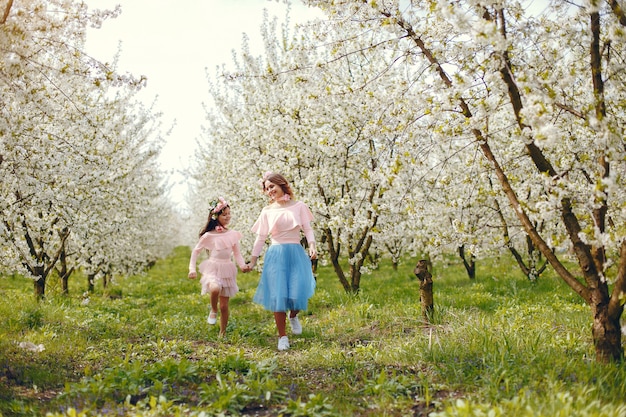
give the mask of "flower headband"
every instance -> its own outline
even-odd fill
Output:
[[[265,190],[265,182],[273,173],[274,172],[268,171],[264,173],[262,177],[259,181],[259,183],[263,191]]]
[[[216,218],[217,214],[221,211],[228,206],[228,202],[222,197],[219,197],[218,200],[215,200],[210,203],[209,206],[210,213]]]

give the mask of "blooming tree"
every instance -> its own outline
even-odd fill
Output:
[[[245,47],[240,61],[235,60],[235,69],[211,84],[212,97],[218,111],[208,115],[209,122],[199,175],[210,183],[219,178],[237,178],[231,189],[241,203],[258,210],[248,210],[250,225],[264,202],[259,198],[257,182],[263,171],[280,171],[291,180],[298,195],[309,204],[316,216],[315,225],[321,245],[346,291],[358,292],[362,274],[368,271],[367,259],[376,235],[383,240],[385,225],[379,223],[381,212],[397,206],[385,196],[392,190],[400,187],[392,185],[405,165],[411,164],[412,152],[409,127],[417,116],[402,99],[408,83],[397,81],[407,76],[400,73],[378,79],[377,75],[389,70],[393,51],[384,54],[363,52],[353,53],[353,46],[338,44],[343,49],[313,48],[319,42],[335,43],[334,34],[321,31],[277,35],[276,24],[266,20],[263,36],[265,41],[265,57],[253,57]],[[340,263],[341,257],[349,259],[347,269]],[[323,64],[334,59],[334,65]],[[382,41],[373,37],[372,42]]]
[[[90,11],[82,2],[30,0],[18,3],[8,2],[3,10],[0,28],[0,186],[2,222],[0,233],[2,270],[21,272],[34,278],[36,295],[43,296],[47,277],[56,270],[65,281],[76,267],[83,267],[96,257],[107,257],[109,263],[126,264],[125,270],[135,270],[150,259],[145,249],[136,249],[146,241],[137,237],[145,234],[146,213],[164,213],[162,204],[158,202],[160,173],[154,163],[161,145],[153,129],[158,125],[153,116],[133,103],[132,98],[145,79],[117,73],[113,66],[99,62],[83,52],[87,26],[98,27],[105,19],[116,16],[119,11]],[[136,245],[132,251],[128,249],[129,241]],[[114,224],[124,225],[115,230]]]
[[[414,82],[421,84],[421,95],[414,98],[418,104],[428,102],[433,111],[433,124],[437,115],[447,113],[446,126],[439,126],[434,132],[445,132],[441,140],[463,137],[471,141],[487,163],[482,165],[497,179],[498,192],[507,199],[525,233],[562,279],[590,306],[593,318],[592,333],[598,361],[620,360],[623,356],[620,323],[626,292],[626,238],[624,176],[626,160],[623,129],[624,61],[619,51],[623,50],[626,18],[618,1],[553,2],[543,11],[530,11],[517,1],[430,1],[422,3],[387,1],[368,2],[343,0],[328,2],[310,0],[306,2],[324,8],[336,24],[358,28],[365,22],[377,22],[379,30],[392,34],[421,65],[427,63],[430,69]],[[569,249],[579,263],[577,268],[567,267],[562,253],[552,249],[562,247]],[[555,224],[543,231],[538,224]]]

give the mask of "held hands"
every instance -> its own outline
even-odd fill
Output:
[[[195,279],[197,277],[197,273],[195,272],[189,272],[188,277],[190,279]]]
[[[252,267],[249,263],[247,264],[243,267],[241,269],[242,272],[245,273],[250,272],[252,269]]]
[[[317,259],[317,252],[315,246],[309,246],[309,256],[311,260]]]
[[[254,256],[250,259],[252,260],[246,264],[247,269],[248,270],[243,272],[248,272],[252,270],[255,266],[258,258]]]

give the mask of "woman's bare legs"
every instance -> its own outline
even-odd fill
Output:
[[[286,336],[286,312],[274,312],[274,316],[277,329],[279,337]]]
[[[286,324],[287,312],[274,312],[274,316],[279,337],[286,336]],[[299,312],[299,310],[291,310],[289,316],[291,318],[295,317]]]
[[[288,339],[286,335],[286,324],[287,312],[274,312],[274,316],[277,329],[279,337],[278,346],[278,351],[283,351],[289,349],[289,344]],[[297,319],[298,310],[290,311],[289,316],[290,320],[294,320],[298,323],[295,326],[293,321],[291,322],[292,328],[292,332],[295,334],[300,334],[302,330]]]

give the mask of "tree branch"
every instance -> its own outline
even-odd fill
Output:
[[[70,230],[66,228],[61,232],[59,234],[61,238],[60,246],[57,252],[54,257],[50,262],[47,268],[46,268],[44,272],[45,272],[44,276],[47,276],[54,267],[56,264],[59,258],[64,251],[65,249],[65,243],[70,234]]]
[[[609,0],[608,2],[611,8],[622,26],[626,26],[626,16],[623,9],[617,0]]]
[[[573,115],[574,116],[584,120],[588,119],[587,118],[583,113],[568,106],[564,104],[560,103],[555,103],[554,105],[559,108]]]
[[[604,120],[606,116],[606,106],[604,98],[604,83],[602,77],[600,38],[600,15],[597,11],[590,15],[590,26],[592,37],[590,48],[590,61],[594,93],[596,118],[600,121]],[[606,216],[608,209],[606,193],[603,193],[596,196],[597,208],[593,208],[593,216],[596,226],[600,233],[604,233],[606,229]],[[604,271],[604,265],[606,261],[606,255],[603,245],[592,247],[592,253],[596,268],[600,271]],[[597,162],[602,173],[603,179],[608,179],[610,171],[610,165],[603,150],[598,158]]]
[[[0,24],[5,24],[11,9],[13,2],[13,0],[8,0],[8,2],[5,8],[2,18],[2,20],[0,20]]]
[[[590,289],[597,286],[598,274],[599,270],[591,249],[580,237],[582,229],[574,212],[569,198],[562,198],[561,203],[561,215],[569,237],[573,245],[575,253],[583,270],[583,274]],[[502,55],[503,63],[500,72],[507,87],[511,103],[513,106],[520,129],[530,128],[522,123],[520,113],[523,107],[520,93],[511,71],[510,59],[507,50]],[[557,176],[556,171],[545,157],[542,151],[532,142],[525,145],[535,165],[541,173],[547,173],[553,177]],[[502,22],[501,27],[501,34],[506,38],[504,13],[501,9],[498,14]],[[553,252],[546,246],[541,251],[552,264],[548,254]],[[566,282],[571,286],[576,283],[580,284],[577,280],[568,278]],[[541,245],[536,241],[533,234],[529,234],[538,247],[543,248],[546,242]],[[522,210],[518,202],[515,210]],[[534,227],[535,236],[539,236]],[[580,293],[576,288],[572,287],[576,292]],[[562,271],[567,270],[561,265]]]

